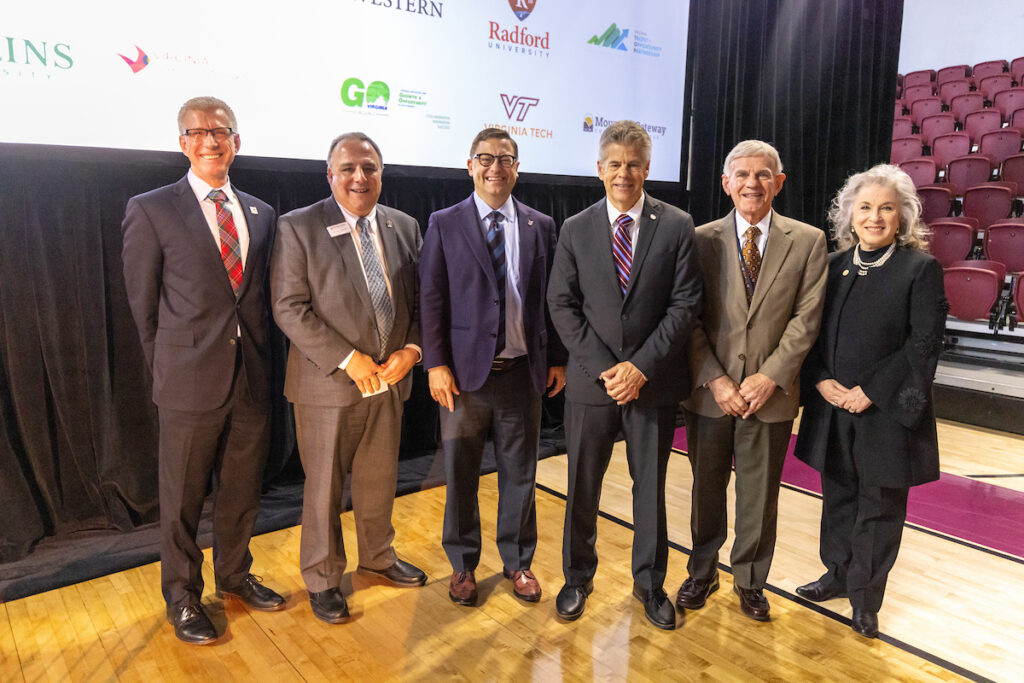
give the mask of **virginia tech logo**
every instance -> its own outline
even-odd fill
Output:
[[[137,55],[135,61],[126,56],[119,53],[118,54],[128,65],[131,69],[133,73],[137,73],[150,64],[150,58],[140,47],[136,45]]]
[[[390,98],[390,90],[388,85],[381,81],[374,81],[366,85],[358,78],[353,77],[344,81],[341,88],[340,95],[342,101],[346,106],[355,107],[363,107],[365,102],[365,108],[386,112]]]
[[[521,21],[525,20],[531,13],[535,7],[537,0],[508,0],[510,7],[517,18]]]
[[[606,30],[601,36],[595,35],[587,41],[590,44],[629,52],[624,42],[629,33],[629,29],[619,29],[614,22]]]
[[[502,93],[501,98],[507,117],[511,120],[522,122],[531,108],[539,103],[539,98],[514,95],[509,95]]]

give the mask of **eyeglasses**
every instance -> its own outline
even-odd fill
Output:
[[[517,157],[512,155],[501,155],[497,156],[484,153],[478,153],[473,156],[484,168],[489,167],[497,160],[499,164],[502,168],[511,168],[517,160]]]
[[[193,141],[198,142],[206,138],[207,135],[212,135],[215,141],[222,142],[226,140],[236,132],[232,128],[226,127],[212,128],[214,129],[198,128],[194,128],[186,129],[181,135],[189,138]]]

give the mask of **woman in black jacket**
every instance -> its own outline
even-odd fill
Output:
[[[821,473],[823,501],[819,554],[827,570],[821,578],[796,589],[799,595],[814,602],[848,596],[853,609],[852,628],[861,636],[876,637],[885,584],[899,550],[909,487],[939,479],[939,458],[932,398],[932,388],[947,310],[941,265],[925,251],[928,229],[921,219],[921,206],[910,177],[896,166],[880,165],[850,177],[833,202],[829,218],[839,250],[830,256],[825,309],[819,338],[802,371],[805,401],[795,455]]]

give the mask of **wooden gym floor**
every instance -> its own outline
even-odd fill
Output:
[[[537,510],[540,538],[533,568],[546,592],[533,606],[514,599],[493,545],[497,475],[482,476],[480,497],[485,547],[479,570],[480,604],[475,608],[457,607],[447,596],[450,567],[439,545],[445,489],[435,488],[398,498],[395,506],[396,550],[430,575],[426,588],[398,589],[371,583],[348,572],[344,587],[354,619],[333,627],[313,617],[298,572],[299,527],[253,538],[254,570],[288,598],[288,609],[274,613],[249,612],[237,602],[224,603],[212,595],[212,572],[207,553],[205,606],[224,637],[208,647],[179,644],[165,620],[156,563],[0,605],[0,681],[113,681],[466,680],[470,681],[713,680],[1021,680],[1024,657],[1024,563],[1021,558],[908,526],[880,616],[881,639],[861,639],[848,626],[849,604],[841,599],[815,606],[794,596],[795,587],[820,575],[817,545],[820,498],[788,486],[781,491],[779,538],[768,591],[772,622],[759,623],[742,616],[725,563],[721,587],[702,610],[687,612],[673,633],[651,627],[630,590],[630,481],[620,443],[605,480],[598,543],[601,562],[585,614],[576,623],[562,623],[554,615],[554,597],[562,583],[560,555],[565,486],[566,456],[545,459],[538,468]],[[985,480],[1020,493],[1024,479],[1024,438],[942,421],[940,428],[944,471],[1002,477]],[[670,461],[667,492],[671,549],[666,589],[672,598],[685,576],[691,477],[686,454],[676,453]],[[351,512],[342,516],[349,547],[355,547]],[[727,564],[731,536],[719,559]],[[1024,519],[1006,519],[1006,525],[1022,525]]]

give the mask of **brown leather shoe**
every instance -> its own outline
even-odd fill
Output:
[[[528,602],[538,602],[541,596],[542,591],[538,581],[533,573],[528,569],[513,571],[509,571],[507,568],[503,570],[503,575],[511,580],[513,584],[513,591],[516,597]]]
[[[745,615],[755,620],[762,621],[768,621],[770,618],[770,607],[768,602],[763,593],[763,589],[746,589],[734,584],[734,591],[740,598],[741,609]]]
[[[696,610],[703,607],[710,594],[718,590],[719,586],[719,576],[717,572],[709,579],[704,581],[688,577],[684,582],[677,593],[676,606],[680,609]]]
[[[357,567],[357,573],[397,587],[416,587],[423,586],[427,580],[426,574],[413,565],[396,558],[395,564],[383,569],[372,569],[361,565]]]
[[[451,600],[459,605],[468,606],[475,606],[478,596],[474,573],[471,569],[470,571],[460,572],[453,572],[450,582],[449,589],[449,595]]]

